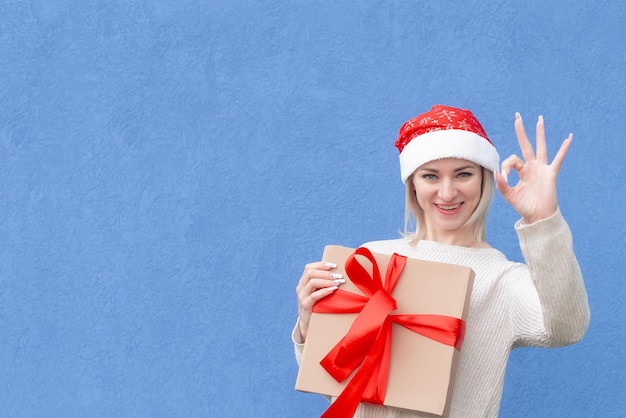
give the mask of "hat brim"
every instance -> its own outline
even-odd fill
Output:
[[[447,158],[455,158],[467,160],[480,165],[492,171],[497,171],[499,167],[499,156],[495,148],[487,139],[469,131],[452,129],[428,132],[413,139],[405,146],[399,157],[402,180],[404,184],[417,168],[431,161]]]

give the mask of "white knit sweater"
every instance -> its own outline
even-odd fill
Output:
[[[465,338],[460,355],[450,411],[450,418],[498,417],[506,365],[511,348],[524,346],[557,347],[575,343],[582,338],[588,326],[590,314],[582,275],[573,251],[571,231],[558,210],[553,216],[530,225],[519,222],[515,225],[526,264],[511,262],[498,250],[491,248],[469,248],[422,240],[416,245],[411,245],[404,239],[371,242],[363,245],[374,252],[385,254],[397,253],[411,258],[468,266],[476,272],[467,321]],[[360,404],[355,416],[361,418],[414,418],[422,416],[408,411],[369,404]],[[299,364],[303,346],[297,325],[292,335]]]

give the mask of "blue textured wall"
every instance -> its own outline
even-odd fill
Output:
[[[0,1],[0,416],[136,416],[315,417],[327,406],[323,398],[293,391],[296,370],[289,334],[296,316],[295,286],[304,263],[318,259],[325,244],[357,245],[368,240],[395,237],[403,219],[403,194],[393,141],[398,128],[407,119],[439,102],[473,109],[505,156],[518,150],[512,128],[515,110],[531,121],[541,112],[546,118],[551,154],[570,131],[576,134],[560,178],[561,207],[572,228],[591,303],[593,322],[582,344],[557,350],[524,349],[513,353],[506,378],[501,417],[618,417],[625,411],[624,254],[626,183],[623,178],[626,95],[626,10],[620,2],[600,1],[576,3],[565,1],[370,2],[324,1],[33,1]],[[512,226],[517,216],[498,197],[490,218],[490,242],[515,260],[520,257]]]

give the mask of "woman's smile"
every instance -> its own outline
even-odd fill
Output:
[[[462,203],[452,204],[434,204],[440,212],[446,215],[450,215],[458,213],[463,203],[461,202]]]

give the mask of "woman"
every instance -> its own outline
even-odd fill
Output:
[[[401,177],[406,186],[408,209],[417,220],[417,230],[401,239],[372,242],[364,245],[374,252],[385,254],[393,253],[424,260],[463,265],[472,268],[476,274],[450,409],[450,417],[497,417],[502,393],[506,363],[511,349],[520,346],[556,347],[575,343],[583,337],[589,322],[589,308],[581,272],[573,251],[571,233],[558,208],[556,186],[558,172],[572,141],[571,133],[562,144],[552,163],[548,165],[543,118],[539,117],[536,128],[536,154],[528,139],[520,115],[516,114],[515,129],[523,158],[513,155],[504,160],[500,169],[498,153],[471,111],[438,105],[427,112],[405,123],[395,144],[400,152]],[[345,281],[332,272],[334,266],[319,262],[307,264],[297,287],[299,317],[292,336],[299,362],[306,336],[312,308],[315,302],[333,293]],[[494,176],[497,189],[522,218],[515,225],[526,264],[512,262],[485,241],[485,223],[494,188]],[[419,413],[362,403],[354,417],[419,417]],[[519,182],[514,186],[508,185],[507,176],[512,169],[519,174]]]

